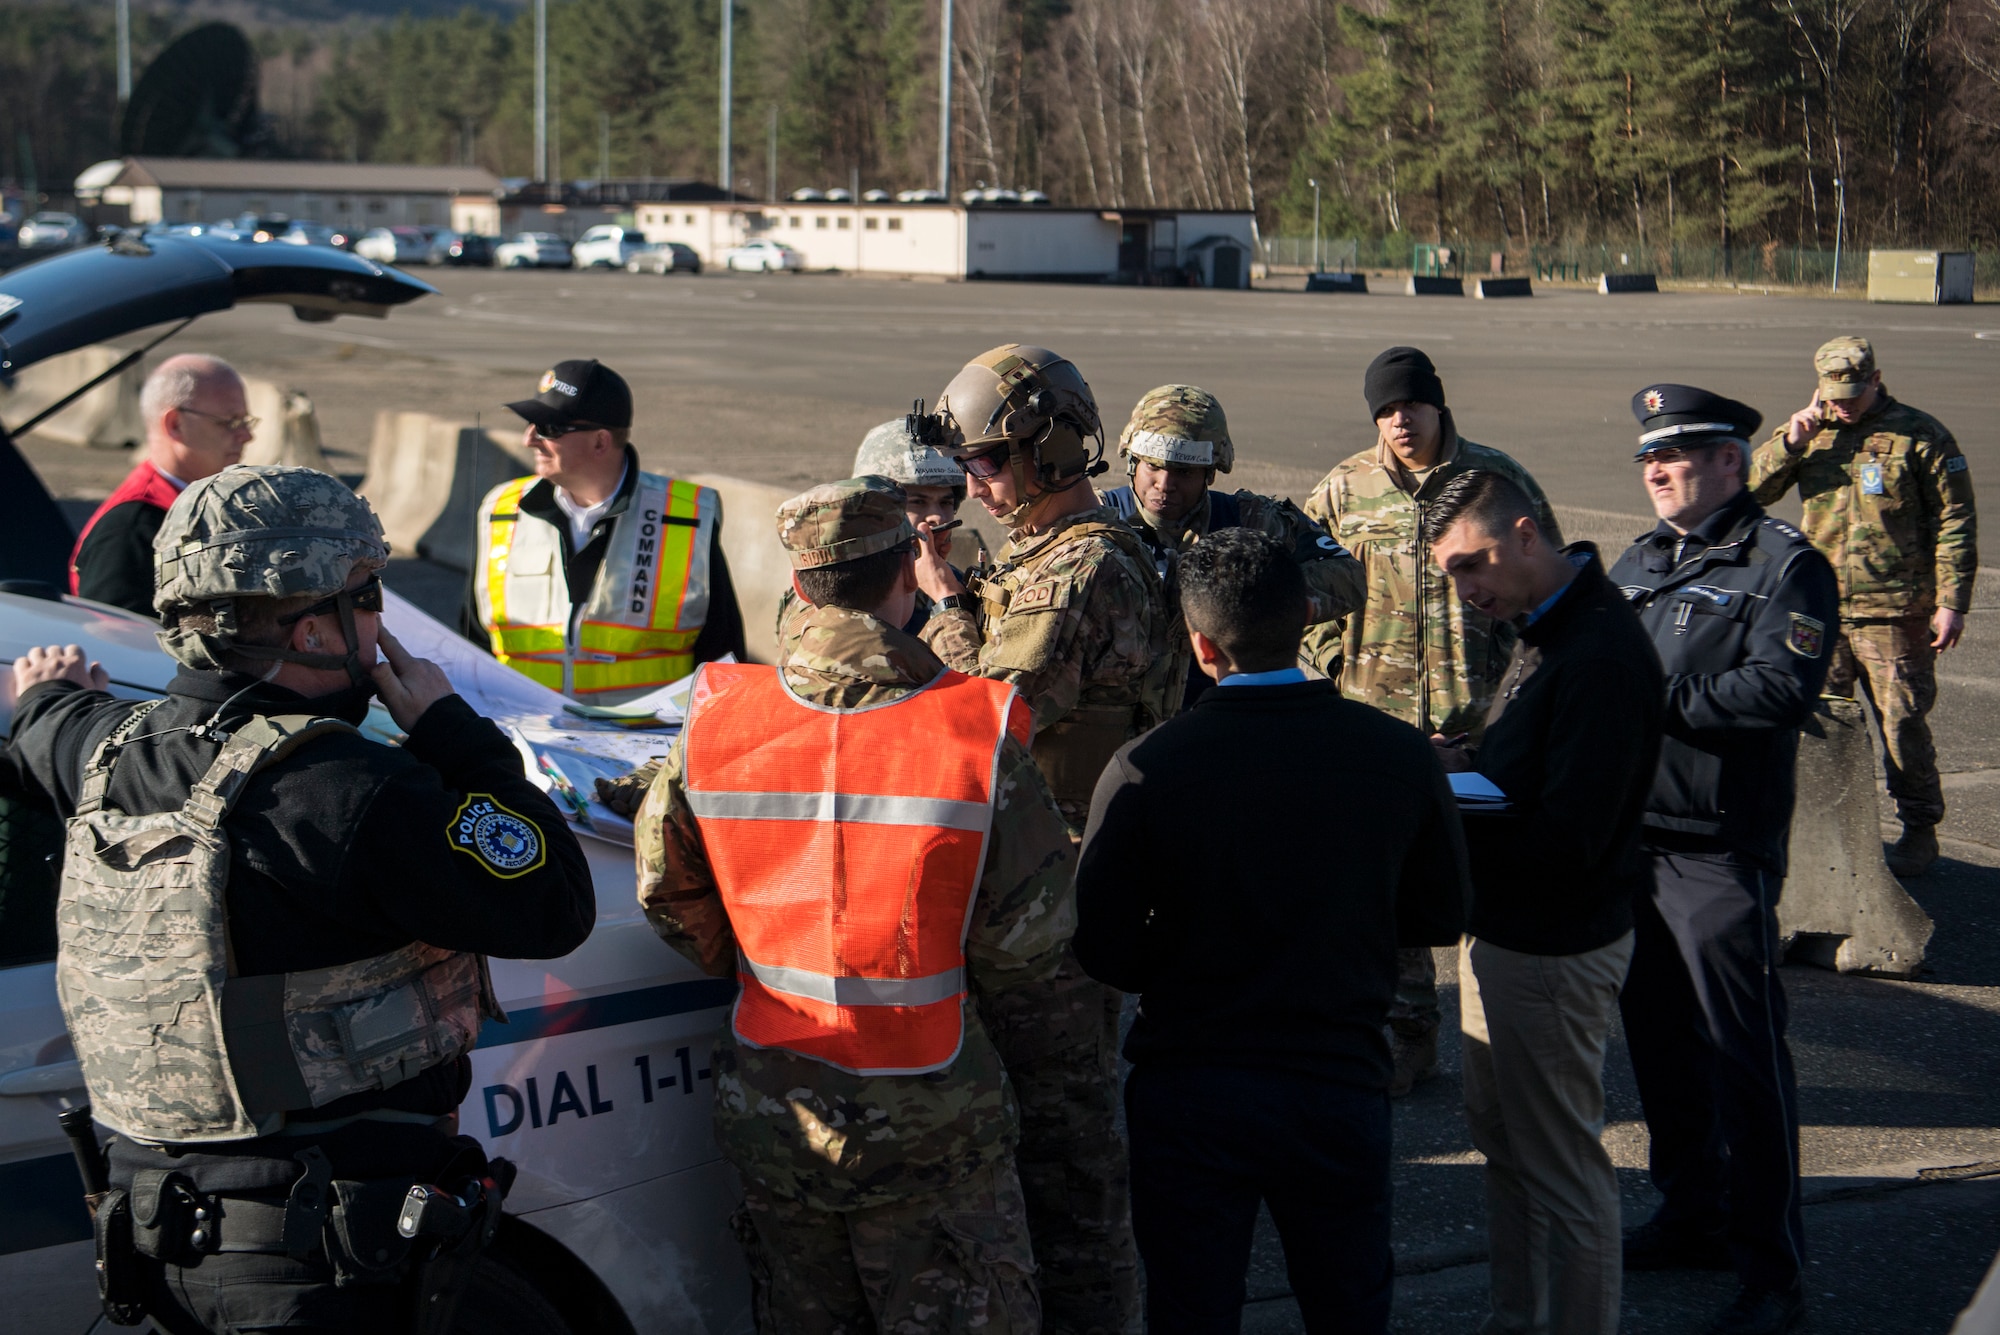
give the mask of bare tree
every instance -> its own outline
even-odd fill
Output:
[[[1159,203],[1154,177],[1148,117],[1160,0],[1123,0],[1122,19],[1115,32],[1113,50],[1119,70],[1130,93],[1137,151],[1146,203],[1151,206]]]
[[[956,73],[955,92],[963,103],[970,103],[974,162],[984,164],[989,181],[998,184],[1003,170],[999,124],[1010,37],[1006,0],[955,0],[953,55]]]

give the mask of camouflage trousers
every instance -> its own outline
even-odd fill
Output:
[[[878,1207],[844,1212],[823,1211],[774,1194],[745,1177],[745,1201],[732,1221],[751,1271],[756,1329],[762,1335],[902,1335],[978,1332],[982,1335],[1033,1335],[1042,1327],[1024,1201],[1014,1165],[1004,1160],[984,1168],[954,1188]]]
[[[1398,948],[1396,984],[1388,1014],[1389,1025],[1399,1039],[1420,1039],[1436,1034],[1441,1025],[1435,963],[1431,947]]]
[[[1830,695],[1853,698],[1857,685],[1873,707],[1878,721],[1888,788],[1904,826],[1930,826],[1942,821],[1945,807],[1928,716],[1936,697],[1935,659],[1928,613],[1891,620],[1843,621],[1824,689]]]
[[[1116,1125],[1119,1095],[1117,1044],[1123,994],[1087,977],[1066,946],[1058,974],[1045,985],[1010,988],[996,994],[983,1009],[1016,1095],[1021,1121],[1018,1164],[1039,1273],[1045,1331],[1052,1335],[1123,1335],[1140,1329],[1139,1261],[1130,1218],[1128,1155]]]

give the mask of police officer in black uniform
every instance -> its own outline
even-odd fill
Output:
[[[183,665],[161,702],[113,698],[103,671],[72,646],[31,650],[16,660],[12,759],[32,795],[70,823],[58,928],[57,986],[98,1122],[115,1131],[105,1164],[83,1126],[73,1130],[93,1199],[108,1315],[129,1325],[143,1312],[172,1334],[263,1329],[390,1332],[439,1330],[497,1221],[508,1173],[455,1127],[482,1018],[498,1018],[483,956],[556,957],[581,944],[595,920],[586,857],[553,804],[526,778],[515,746],[455,693],[437,665],[409,656],[379,624],[386,543],[369,507],[336,479],[306,469],[236,467],[190,485],[167,514],[156,549],[164,643]],[[414,1240],[396,1227],[411,1186],[433,1183],[473,1208],[470,1218],[446,1200]],[[407,738],[391,748],[356,732],[377,694]]]
[[[1686,385],[1660,384],[1641,391],[1632,402],[1641,427],[1637,459],[1660,523],[1626,552],[1611,572],[1650,630],[1667,676],[1668,708],[1659,771],[1645,818],[1654,889],[1636,905],[1636,948],[1620,1007],[1651,1138],[1651,1177],[1665,1199],[1655,1217],[1625,1240],[1626,1269],[1735,1268],[1742,1292],[1708,1329],[1729,1335],[1789,1330],[1803,1311],[1796,1079],[1785,1039],[1787,1007],[1780,981],[1776,917],[1794,801],[1798,727],[1813,713],[1825,678],[1837,610],[1836,580],[1829,564],[1795,528],[1768,516],[1746,491],[1747,455],[1761,414],[1741,403]]]

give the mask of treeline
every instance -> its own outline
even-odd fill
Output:
[[[1323,233],[1542,247],[1579,244],[1831,247],[1843,214],[1847,244],[1987,244],[2000,230],[1989,202],[2000,184],[2000,0],[955,0],[954,190],[979,182],[1045,190],[1058,202],[1255,208],[1266,232],[1307,233],[1318,180]],[[737,0],[734,171],[739,190],[765,190],[775,116],[777,187],[935,185],[941,0]],[[465,10],[455,15],[256,33],[276,138],[297,155],[388,161],[478,162],[507,177],[531,172],[532,13]],[[563,176],[717,176],[718,0],[551,0],[552,166]],[[90,128],[107,126],[108,8],[15,2],[1,8],[0,96],[49,176],[111,150]],[[148,15],[141,58],[165,37],[164,19]]]

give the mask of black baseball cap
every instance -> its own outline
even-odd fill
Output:
[[[630,388],[620,375],[593,359],[578,359],[559,362],[540,379],[537,397],[507,404],[517,415],[539,427],[552,427],[584,422],[607,428],[630,428],[633,412]]]

